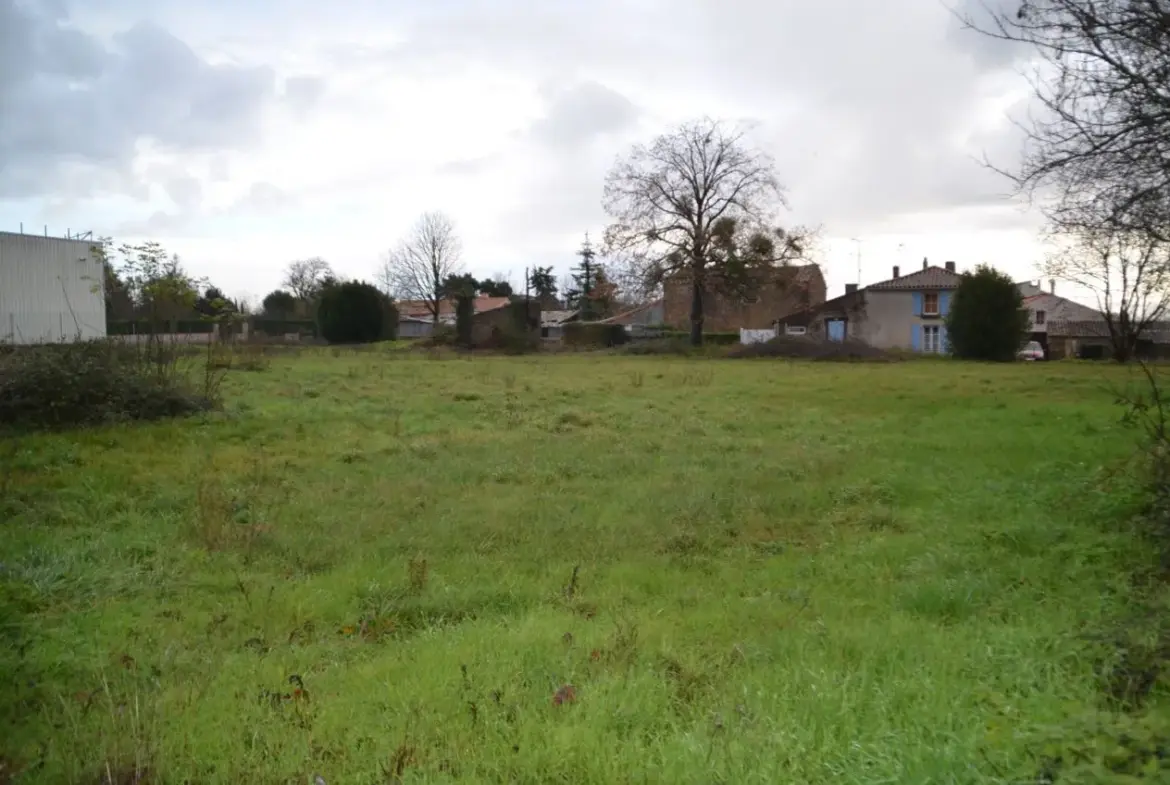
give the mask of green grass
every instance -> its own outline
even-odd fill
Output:
[[[1128,569],[1142,550],[1124,524],[1134,499],[1115,469],[1135,449],[1108,387],[1129,378],[1119,370],[1073,364],[986,366],[939,362],[863,365],[574,356],[438,360],[322,350],[276,360],[267,372],[228,375],[225,412],[204,418],[9,440],[0,487],[0,634],[7,636],[0,662],[14,686],[0,693],[0,772],[23,769],[22,783],[127,782],[206,783],[366,783],[975,783],[1035,773],[1038,739],[1078,714],[1101,711],[1100,650],[1092,638],[1134,600]],[[291,674],[301,676],[308,700],[292,697]],[[554,694],[569,683],[575,699],[555,706]]]

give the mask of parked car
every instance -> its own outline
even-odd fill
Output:
[[[1029,341],[1021,348],[1017,355],[1018,359],[1026,361],[1036,361],[1046,359],[1042,345],[1036,341]]]

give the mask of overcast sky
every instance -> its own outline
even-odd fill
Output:
[[[793,209],[779,220],[823,225],[830,297],[856,278],[859,247],[864,283],[888,278],[891,265],[954,260],[962,268],[988,261],[1020,278],[1039,277],[1035,214],[1008,198],[1009,184],[977,162],[985,154],[1008,168],[1020,153],[1020,137],[1008,118],[1022,115],[1028,96],[1016,51],[960,29],[944,0],[435,0],[313,0],[0,0],[0,230],[89,230],[121,240],[157,239],[233,296],[262,295],[277,286],[288,260],[320,254],[345,276],[371,278],[384,253],[424,209],[444,209],[460,228],[468,269],[483,276],[505,271],[521,282],[525,266],[552,264],[566,270],[585,231],[599,235],[607,220],[600,204],[604,175],[618,154],[684,120],[706,115],[754,123],[753,142],[773,153]]]

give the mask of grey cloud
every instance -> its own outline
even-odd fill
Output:
[[[1030,55],[1028,48],[1016,42],[1007,41],[979,32],[996,30],[995,15],[1004,13],[1010,16],[1018,11],[1022,4],[1022,0],[953,0],[949,6],[951,17],[949,21],[948,38],[961,50],[970,54],[982,68],[1005,68],[1017,65]]]
[[[305,113],[315,108],[325,93],[325,81],[319,77],[309,76],[288,77],[284,82],[283,100],[290,109],[297,113]]]
[[[223,154],[216,154],[210,160],[208,164],[208,175],[211,180],[218,182],[227,181],[230,177],[231,166],[228,157]]]
[[[1009,168],[1018,153],[1019,138],[1013,130],[972,140],[972,130],[987,118],[979,116],[978,103],[985,98],[989,78],[998,75],[1003,69],[957,50],[952,40],[954,15],[942,4],[895,0],[882,4],[832,0],[810,3],[786,0],[765,4],[740,4],[741,14],[723,14],[712,8],[706,18],[716,76],[728,83],[737,83],[748,105],[765,106],[770,93],[797,108],[790,118],[774,124],[777,133],[773,146],[784,173],[800,173],[790,179],[794,208],[808,203],[813,218],[855,229],[894,213],[1001,202],[1008,191],[1007,183],[973,159],[984,146],[1012,153],[998,159]]]
[[[979,140],[971,138],[989,79],[1013,70],[1016,54],[998,51],[975,33],[960,30],[952,8],[931,1],[797,0],[686,0],[670,3],[665,0],[601,0],[586,13],[573,4],[544,4],[536,11],[519,0],[503,0],[454,13],[428,15],[408,29],[409,40],[386,56],[395,67],[446,59],[452,67],[480,62],[530,73],[537,70],[577,81],[637,85],[648,98],[661,90],[693,98],[695,115],[710,113],[711,99],[760,120],[801,219],[857,227],[899,212],[999,202],[1008,189],[1005,182],[974,160],[984,147],[997,150],[996,163],[1010,168],[1019,152],[1020,138],[1012,128]],[[533,138],[567,138],[575,126],[568,97],[562,127],[542,119],[532,129]],[[587,166],[571,144],[565,159],[573,166]],[[551,209],[543,192],[532,200],[536,210]],[[623,145],[615,141],[610,154],[621,152]],[[963,0],[972,8],[980,0]]]
[[[114,36],[110,43],[69,26],[60,9],[0,0],[0,198],[32,197],[59,191],[70,180],[68,173],[95,167],[127,176],[141,140],[148,139],[165,148],[187,152],[244,148],[259,139],[264,108],[276,97],[276,80],[272,69],[209,64],[185,44],[161,28],[142,22]],[[105,177],[90,181],[89,189],[110,185]]]
[[[601,200],[604,177],[613,160],[614,151],[632,142],[643,112],[626,96],[597,81],[586,80],[563,83],[546,83],[542,91],[547,104],[545,113],[520,138],[521,143],[535,141],[540,145],[533,150],[539,157],[536,178],[526,185],[525,192],[531,195],[529,201],[507,214],[502,226],[525,226],[525,239],[533,250],[548,250],[541,244],[555,242],[557,238],[585,231],[604,222]]]
[[[625,96],[597,82],[587,81],[567,86],[546,86],[545,92],[549,103],[547,114],[531,126],[530,135],[537,141],[550,146],[562,148],[574,148],[600,135],[626,130],[636,122],[640,114],[638,108]]]
[[[134,219],[123,222],[116,227],[117,234],[127,236],[152,236],[177,232],[184,230],[190,225],[190,215],[168,213],[164,211],[156,211],[144,219]]]
[[[515,172],[516,157],[536,159],[539,173],[526,191],[534,195],[534,206],[526,205],[507,219],[528,226],[533,216],[539,216],[539,224],[531,229],[543,234],[554,233],[567,221],[579,225],[582,212],[599,212],[600,185],[605,165],[611,162],[612,149],[608,146],[603,154],[598,151],[598,141],[622,143],[643,115],[642,111],[624,95],[595,80],[561,82],[546,82],[540,91],[546,103],[544,114],[526,129],[512,135],[513,147],[479,157],[454,159],[439,166],[435,173],[456,177],[489,176],[493,172]]]
[[[236,213],[244,211],[270,212],[294,205],[296,201],[292,195],[271,183],[260,182],[253,184],[245,195],[224,212],[231,213]]]
[[[693,41],[674,32],[688,25],[700,0],[673,2],[666,0],[595,0],[587,5],[573,2],[535,4],[526,0],[492,0],[488,2],[437,4],[428,13],[416,13],[401,24],[405,41],[389,49],[367,48],[359,54],[362,62],[378,60],[392,67],[424,68],[429,71],[457,69],[470,60],[561,79],[578,78],[600,66],[605,73],[622,73],[632,68],[644,79],[675,83],[681,74],[702,74],[705,64]]]
[[[189,175],[179,175],[166,179],[162,186],[171,200],[181,211],[190,211],[198,208],[202,199],[202,186],[199,180]]]
[[[167,192],[178,209],[174,212],[156,211],[144,219],[135,219],[124,222],[116,228],[119,234],[140,235],[153,235],[174,232],[185,232],[198,228],[203,222],[219,218],[268,213],[296,205],[297,201],[291,194],[277,186],[266,182],[254,182],[247,192],[234,202],[223,208],[204,210],[200,207],[202,190],[195,179],[176,174],[165,179]]]

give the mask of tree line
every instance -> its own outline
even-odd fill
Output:
[[[104,279],[102,283],[108,322],[142,322],[152,333],[171,332],[177,323],[196,321],[228,323],[250,316],[247,303],[229,298],[217,287],[189,272],[178,255],[167,252],[158,242],[115,245],[113,241],[104,237],[92,249],[102,263]],[[270,293],[262,300],[263,316],[285,320],[314,320],[322,336],[333,342],[363,342],[395,337],[398,318],[392,299],[367,282],[342,280],[322,258],[315,257],[291,262],[284,272],[283,287]]]
[[[604,187],[604,205],[613,219],[598,250],[586,236],[577,254],[579,260],[562,286],[558,286],[551,265],[525,271],[525,292],[517,292],[502,275],[476,280],[463,265],[463,247],[453,222],[444,212],[425,212],[385,257],[376,275],[377,288],[386,299],[409,304],[438,324],[446,302],[473,296],[508,297],[522,295],[538,298],[543,308],[577,310],[583,320],[597,320],[660,293],[665,280],[676,276],[686,281],[692,293],[691,341],[701,344],[703,331],[703,293],[714,290],[744,296],[777,268],[807,258],[816,236],[815,229],[781,227],[776,216],[788,203],[769,156],[745,144],[745,131],[710,119],[682,126],[647,145],[635,147],[610,173]],[[155,243],[117,248],[106,241],[107,303],[111,318],[162,317],[153,310],[165,302],[166,318],[244,312],[245,306],[224,296],[221,290],[187,273],[177,256],[168,255]],[[323,294],[344,284],[325,260],[317,257],[292,262],[287,268],[280,288],[266,294],[261,303],[264,315],[284,319],[309,319],[319,312]]]
[[[1027,126],[1027,153],[1016,170],[1003,170],[1020,191],[1038,199],[1056,250],[1045,263],[1049,273],[1085,287],[1097,296],[1118,361],[1132,357],[1142,336],[1164,319],[1170,278],[1170,86],[1170,0],[1023,0],[1015,10],[993,13],[989,24],[964,18],[969,27],[983,34],[1027,46],[1041,65],[1032,87],[1040,111]],[[601,247],[595,250],[586,237],[568,285],[558,290],[551,265],[526,272],[525,292],[546,305],[578,309],[587,320],[611,314],[618,303],[639,301],[659,294],[667,280],[688,286],[691,343],[703,343],[705,292],[744,297],[784,266],[812,259],[820,232],[815,227],[787,226],[780,219],[789,202],[772,157],[752,146],[745,128],[706,118],[683,125],[631,150],[615,164],[604,181],[602,204],[610,218]],[[375,279],[383,296],[412,304],[438,324],[445,300],[481,294],[500,297],[522,294],[499,276],[477,281],[464,268],[462,246],[452,220],[442,212],[427,212],[386,255]],[[338,280],[327,263],[316,257],[290,264],[281,288],[263,298],[265,314],[308,315],[321,292]],[[129,249],[125,280],[116,281],[136,308],[149,307],[152,298],[142,287],[136,259],[149,258],[164,280],[184,281],[177,260],[159,259],[156,246]],[[214,287],[186,293],[192,310],[230,302]],[[1019,303],[1008,322],[1019,322]]]
[[[512,284],[501,276],[477,280],[467,272],[463,263],[462,246],[452,219],[442,212],[429,212],[422,215],[408,232],[386,256],[376,277],[383,291],[397,300],[417,304],[437,325],[445,302],[463,296],[511,297],[521,295],[537,299],[545,310],[561,309],[580,310],[584,319],[595,319],[610,315],[621,302],[617,285],[611,280],[605,264],[597,259],[597,254],[587,236],[578,254],[582,261],[570,272],[569,283],[562,292],[555,278],[553,265],[535,266],[525,271],[524,292],[514,291]]]

